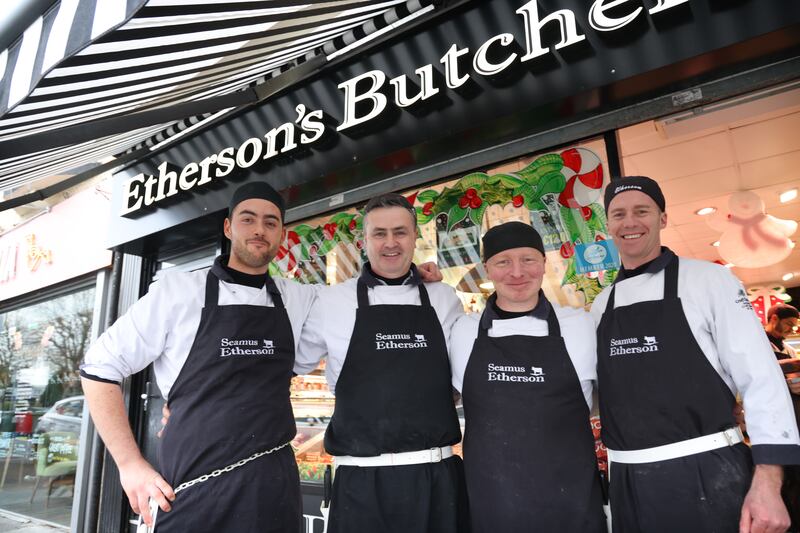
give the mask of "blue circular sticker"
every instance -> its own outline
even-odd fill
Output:
[[[587,245],[584,251],[583,256],[587,263],[593,264],[601,264],[607,257],[608,253],[605,247],[599,244],[591,244]]]

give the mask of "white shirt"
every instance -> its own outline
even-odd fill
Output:
[[[357,277],[336,285],[322,288],[318,294],[318,300],[309,314],[301,338],[296,358],[295,372],[299,374],[307,373],[316,368],[321,358],[327,356],[326,376],[329,388],[333,393],[345,360],[355,324],[357,301]],[[445,342],[449,337],[450,331],[457,318],[463,315],[463,307],[453,288],[441,282],[425,283],[431,304],[436,313],[444,334]],[[419,287],[410,283],[405,285],[379,285],[368,289],[369,305],[420,305]]]
[[[596,370],[596,335],[593,321],[589,314],[582,309],[563,307],[550,303],[555,311],[568,354],[576,371],[585,398],[590,411],[592,407],[592,393],[597,379]],[[461,317],[453,328],[450,339],[450,358],[452,373],[452,383],[454,388],[461,392],[465,372],[479,329],[481,314],[476,313]],[[548,325],[546,320],[528,315],[511,319],[494,319],[488,333],[489,337],[502,337],[512,335],[523,335],[539,337],[548,335]]]
[[[209,268],[196,271],[170,273],[150,286],[149,292],[139,300],[105,332],[95,342],[87,352],[81,368],[82,374],[116,382],[142,370],[153,363],[157,385],[166,399],[188,356],[200,323],[201,313],[204,304],[206,278]],[[316,295],[317,287],[274,277],[292,326],[296,351],[303,325]],[[218,305],[249,305],[270,306],[274,305],[265,287],[257,288],[220,281]]]
[[[694,337],[705,356],[734,394],[740,394],[743,401],[748,432],[753,446],[753,458],[756,463],[769,464],[783,464],[774,454],[782,455],[787,451],[800,457],[800,449],[790,446],[784,450],[763,448],[759,451],[759,445],[800,445],[792,403],[782,374],[760,322],[753,310],[742,285],[727,268],[709,262],[681,257],[679,262],[678,293],[685,315]],[[654,273],[645,273],[616,282],[615,309],[643,301],[662,300],[664,295],[664,269]],[[610,286],[598,296],[590,309],[597,326],[605,310],[610,292]]]

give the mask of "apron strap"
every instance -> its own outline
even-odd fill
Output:
[[[285,307],[282,298],[281,294],[274,280],[267,274],[265,282],[265,287],[267,292],[272,298],[273,303],[274,307],[282,309]]]
[[[561,337],[560,326],[553,307],[551,303],[547,319],[548,325],[548,336]]]
[[[219,278],[210,270],[209,270],[206,281],[205,300],[205,308],[210,309],[218,306],[219,292]]]
[[[665,269],[664,288],[664,299],[676,299],[678,296],[677,286],[678,288],[678,280],[679,260],[677,256],[674,256],[672,260],[667,265]]]
[[[359,278],[357,282],[357,291],[358,307],[369,307],[368,293],[368,289],[362,278]],[[426,307],[431,307],[430,300],[427,290],[422,282],[418,285],[419,290],[421,306]]]

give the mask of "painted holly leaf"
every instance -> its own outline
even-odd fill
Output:
[[[538,158],[521,170],[517,172],[525,181],[534,185],[546,174],[553,171],[560,172],[563,167],[563,160],[559,154],[547,154]]]
[[[427,215],[423,214],[422,208],[418,207],[416,208],[417,222],[418,226],[424,225],[428,223],[435,218],[436,214],[432,211],[431,213]]]
[[[341,213],[338,213],[333,216],[330,221],[331,223],[335,223],[338,225],[343,221],[347,220],[348,224],[350,219],[354,218],[354,215],[344,212]]]
[[[293,231],[298,234],[299,237],[304,237],[308,235],[315,230],[313,227],[305,224],[300,224],[293,228]]]
[[[560,211],[561,220],[572,242],[591,243],[594,239],[594,234],[588,227],[584,220],[580,209],[573,209],[561,206]]]
[[[580,276],[575,283],[576,289],[584,293],[586,304],[592,303],[597,296],[604,289],[596,278],[591,278],[584,276]]]
[[[518,176],[513,174],[507,173],[500,173],[492,175],[489,179],[492,180],[491,184],[500,183],[504,187],[508,189],[514,189],[526,183]],[[486,183],[489,183],[488,179]]]
[[[540,199],[535,199],[529,202],[526,202],[526,206],[529,210],[534,211],[546,211],[547,207]]]
[[[592,217],[587,222],[587,224],[592,231],[596,233],[607,233],[607,221],[604,209],[599,203],[593,203],[588,206],[592,212]]]
[[[454,225],[466,218],[469,208],[461,208],[457,203],[450,208],[448,215],[447,231],[449,232]]]
[[[604,271],[602,278],[600,282],[603,287],[608,287],[613,283],[617,276],[619,272],[617,269],[609,269]]]
[[[434,202],[440,194],[436,190],[426,190],[421,192],[417,196],[417,202],[424,205],[429,202]]]
[[[329,240],[324,240],[320,245],[317,252],[317,255],[321,256],[325,255],[334,249],[337,244],[338,244],[336,239],[331,239]]]
[[[577,275],[575,264],[575,260],[573,256],[572,258],[568,259],[567,268],[561,283],[562,286],[575,283],[581,276]]]
[[[488,202],[484,202],[481,206],[476,209],[469,209],[469,218],[475,225],[480,226],[482,222],[483,215],[486,209],[489,204]]]
[[[540,197],[546,194],[554,193],[557,194],[563,191],[566,185],[566,181],[563,174],[559,171],[549,171],[542,176],[537,185],[536,190],[536,195]]]
[[[472,173],[465,176],[460,179],[457,184],[462,190],[466,190],[470,188],[478,188],[482,186],[485,182],[488,175],[485,173],[479,172],[477,173]]]

